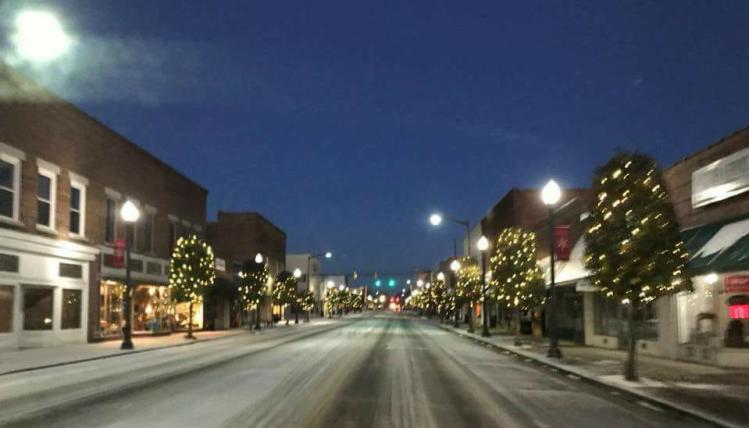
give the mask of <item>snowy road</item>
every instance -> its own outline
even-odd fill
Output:
[[[524,427],[595,427],[700,426],[698,422],[662,409],[655,409],[613,394],[609,390],[558,374],[515,357],[492,351],[421,320],[393,314],[381,314],[346,320],[307,332],[294,340],[271,339],[243,354],[214,346],[189,350],[194,353],[223,351],[231,358],[206,365],[173,378],[165,378],[125,391],[119,391],[114,386],[94,399],[65,406],[47,415],[20,422],[17,426],[48,427],[218,426],[341,427],[460,426]],[[202,356],[196,355],[190,358],[200,362]],[[116,357],[106,364],[119,364]],[[233,343],[228,340],[220,346],[226,347]]]

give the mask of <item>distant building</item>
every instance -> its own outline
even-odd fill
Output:
[[[322,286],[321,265],[319,259],[311,254],[306,253],[304,254],[286,254],[286,270],[293,273],[297,268],[302,274],[298,281],[298,291],[304,291],[308,290],[312,292],[319,308],[324,296],[324,286]]]
[[[271,306],[270,297],[273,282],[277,275],[285,269],[286,255],[286,236],[285,232],[257,212],[242,212],[234,213],[219,211],[217,215],[217,221],[207,223],[206,239],[212,247],[219,266],[217,275],[226,280],[235,281],[238,276],[244,262],[249,261],[253,262],[258,253],[262,255],[263,261],[268,267],[271,275],[268,282],[267,291],[267,297],[261,307],[261,319],[268,322],[274,313],[278,319],[284,316],[281,308]],[[211,310],[212,316],[215,328],[227,328],[232,325],[237,325],[242,322],[241,312],[236,308],[229,308],[225,300],[220,299]]]
[[[168,260],[176,240],[182,235],[203,233],[207,190],[79,109],[51,94],[0,63],[0,206],[0,348],[34,347],[121,337],[125,269],[117,266],[114,245],[125,237],[125,226],[118,212],[127,199],[139,206],[141,216],[135,226],[131,268],[134,290],[132,302],[134,334],[155,334],[185,328],[187,305],[173,305],[168,288]],[[195,320],[197,329],[202,326],[202,312],[199,308]]]

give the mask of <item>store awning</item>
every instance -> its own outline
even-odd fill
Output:
[[[711,272],[722,272],[742,270],[749,270],[749,215],[745,217],[728,222],[710,224],[686,230],[682,233],[690,255],[689,269],[694,275],[705,274]]]
[[[584,266],[584,262],[585,242],[582,236],[575,244],[570,254],[569,260],[565,261],[555,261],[555,284],[563,285],[575,283],[579,280],[587,277],[588,273]],[[549,258],[547,257],[539,261],[544,277],[545,283],[550,285],[550,279]]]

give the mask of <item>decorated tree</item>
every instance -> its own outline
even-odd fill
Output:
[[[297,306],[300,310],[305,312],[307,321],[309,321],[309,316],[310,312],[314,309],[315,303],[315,297],[313,292],[308,290],[297,293]]]
[[[445,297],[447,294],[447,289],[444,281],[437,279],[430,283],[430,287],[428,288],[429,302],[429,306],[428,310],[431,315],[436,315],[440,316],[440,318],[444,317],[444,313],[441,307],[444,303]]]
[[[295,305],[297,298],[297,290],[298,284],[297,280],[291,272],[283,271],[278,274],[272,292],[272,299],[274,303],[285,306],[288,305]],[[286,320],[286,326],[290,323],[287,315]]]
[[[188,328],[187,337],[194,340],[193,325],[194,305],[200,302],[203,294],[214,284],[215,274],[215,262],[211,247],[194,235],[183,237],[178,240],[170,260],[169,279],[169,285],[172,297],[176,302],[189,303]]]
[[[596,170],[593,184],[598,197],[585,221],[585,265],[590,273],[592,284],[600,289],[606,298],[616,299],[626,306],[628,317],[628,356],[624,369],[624,377],[629,380],[637,379],[635,360],[637,329],[642,313],[643,305],[652,302],[659,297],[691,289],[691,282],[686,270],[688,258],[688,252],[680,237],[679,228],[660,173],[653,159],[645,155],[637,153],[620,153]]]
[[[538,264],[536,248],[536,237],[534,233],[517,228],[508,228],[502,230],[498,235],[494,247],[494,251],[489,260],[491,276],[489,292],[496,301],[508,308],[514,310],[516,317],[516,336],[515,343],[519,346],[520,324],[520,312],[529,309],[544,302],[546,291],[541,270]]]
[[[248,260],[243,264],[242,269],[239,275],[240,276],[239,293],[241,302],[246,310],[255,310],[255,329],[260,330],[260,305],[265,295],[266,288],[270,274],[267,266],[263,263],[258,263],[253,260]]]
[[[457,273],[457,279],[456,284],[455,297],[459,306],[468,305],[468,331],[473,333],[473,310],[474,304],[481,301],[482,297],[482,291],[481,270],[476,260],[470,257],[462,257],[459,261],[461,266]]]

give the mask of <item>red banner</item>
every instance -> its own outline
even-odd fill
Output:
[[[724,285],[724,293],[745,293],[749,292],[749,275],[733,275],[725,278]]]
[[[570,225],[555,225],[553,232],[555,252],[556,261],[567,261],[569,260],[572,247],[570,240]]]
[[[116,239],[114,242],[114,252],[113,256],[112,265],[115,268],[123,268],[125,265],[125,249],[126,243],[125,239]]]

